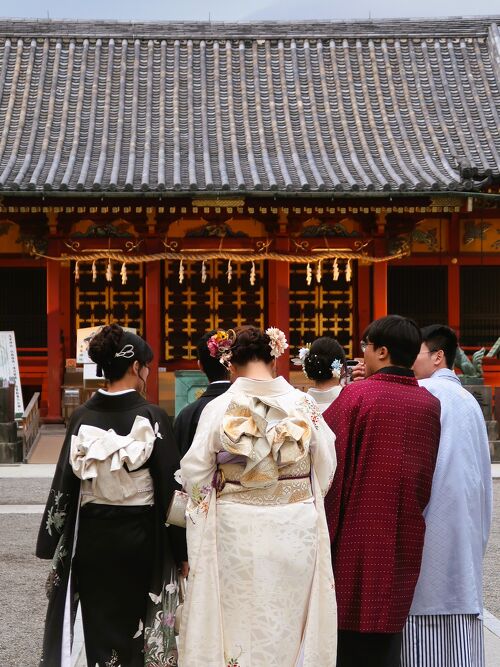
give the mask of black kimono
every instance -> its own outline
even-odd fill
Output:
[[[41,667],[64,667],[68,664],[74,619],[80,599],[88,664],[94,667],[132,667],[177,665],[173,624],[177,598],[176,565],[187,558],[185,531],[174,527],[165,528],[166,512],[176,485],[174,474],[179,466],[179,456],[168,417],[162,409],[147,402],[139,393],[134,391],[115,395],[98,392],[72,415],[54,477],[38,538],[36,553],[39,558],[52,559],[52,568],[47,584],[48,604]],[[74,474],[70,461],[71,441],[83,425],[114,431],[121,436],[129,435],[137,416],[147,418],[156,435],[150,456],[140,469],[147,468],[153,482],[154,505],[129,506],[89,503],[80,507],[80,479]]]
[[[231,385],[230,381],[217,381],[209,384],[204,392],[198,399],[184,407],[177,416],[174,423],[174,433],[180,452],[181,458],[187,453],[193,441],[201,414],[208,403],[228,390]]]

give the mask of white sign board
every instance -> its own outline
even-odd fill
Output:
[[[7,381],[11,381],[15,383],[15,415],[16,419],[21,418],[24,412],[23,398],[22,396],[21,385],[14,331],[5,331],[0,333],[0,380]]]
[[[78,364],[91,364],[93,363],[88,354],[88,346],[90,339],[103,327],[100,326],[77,329],[77,340],[76,359]],[[123,327],[124,331],[130,332],[135,334],[137,329],[133,328]]]

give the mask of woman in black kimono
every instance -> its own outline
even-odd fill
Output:
[[[53,481],[38,538],[37,557],[53,560],[47,585],[48,606],[41,666],[46,667],[70,667],[74,617],[80,601],[88,666],[93,667],[160,667],[177,664],[173,627],[177,595],[177,569],[186,559],[185,530],[165,526],[166,512],[175,488],[174,474],[179,466],[179,456],[166,412],[142,398],[153,351],[143,339],[114,324],[105,327],[90,340],[89,355],[109,382],[108,391],[101,389],[72,415]]]

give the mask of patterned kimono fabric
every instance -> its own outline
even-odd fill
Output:
[[[37,543],[37,556],[53,559],[47,592],[49,600],[41,665],[49,667],[70,667],[73,623],[79,601],[81,605],[88,667],[132,667],[177,665],[173,618],[177,601],[174,563],[186,559],[184,531],[164,528],[166,509],[176,486],[173,475],[179,460],[168,417],[161,409],[148,403],[135,391],[115,395],[98,392],[72,416],[55,474]]]
[[[425,528],[423,512],[429,500],[440,435],[440,402],[418,384],[411,371],[389,366],[363,381],[349,384],[323,416],[335,433],[338,465],[332,487],[325,500],[325,504],[332,543],[332,556],[338,607],[339,649],[338,667],[399,667],[402,632],[411,604],[420,568]]]
[[[184,667],[334,667],[336,651],[336,610],[328,535],[322,497],[329,488],[335,467],[334,435],[324,422],[315,402],[280,378],[263,382],[239,377],[226,393],[212,401],[202,414],[192,446],[181,462],[182,481],[191,496],[187,524],[188,548],[191,568],[179,639],[179,664]]]
[[[429,378],[419,382],[441,402],[441,437],[430,502],[424,512],[426,529],[421,569],[404,634],[401,661],[401,667],[484,667],[483,606],[483,559],[491,526],[492,496],[490,453],[484,417],[476,399],[462,387],[455,373],[448,369],[439,369]]]
[[[329,406],[337,399],[341,392],[344,386],[338,385],[339,386],[334,386],[327,390],[319,390],[313,387],[310,388],[307,393],[310,396],[316,401],[321,412],[324,413]]]

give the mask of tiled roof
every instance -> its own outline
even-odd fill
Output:
[[[325,191],[468,190],[484,178],[500,176],[500,16],[465,19],[292,23],[222,24],[13,21],[0,20],[0,187],[6,190],[128,190]]]

